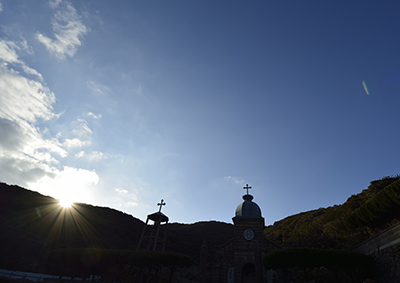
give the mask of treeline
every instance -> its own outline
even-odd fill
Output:
[[[331,207],[314,210],[297,214],[276,222],[264,230],[265,235],[268,239],[272,240],[285,247],[304,247],[328,249],[350,249],[365,240],[398,221],[400,208],[400,176],[387,177],[371,182],[368,188],[359,193],[348,198],[346,202],[341,205],[335,205]]]
[[[185,255],[171,252],[141,251],[117,250],[90,248],[85,249],[77,248],[53,250],[46,255],[46,264],[52,272],[57,272],[60,276],[79,277],[84,279],[91,278],[101,278],[102,281],[115,282],[141,282],[149,276],[153,279],[149,282],[152,282],[163,276],[165,282],[172,282],[173,273],[177,268],[186,267],[190,267],[193,263],[192,259]],[[163,275],[159,273],[164,269]],[[164,270],[168,269],[168,275]]]
[[[367,226],[371,228],[376,228],[378,229],[384,227],[389,223],[390,223],[394,220],[400,220],[400,181],[397,176],[397,181],[395,181],[376,194],[375,196],[360,207],[347,219],[347,222],[351,227],[358,228]]]

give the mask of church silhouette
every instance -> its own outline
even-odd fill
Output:
[[[253,197],[249,192],[250,188],[247,183],[244,188],[248,191],[243,197],[244,201],[237,206],[235,215],[232,219],[234,224],[234,237],[218,249],[216,253],[216,259],[213,265],[212,280],[213,283],[227,282],[230,283],[252,283],[271,282],[274,275],[273,271],[269,271],[263,268],[263,259],[266,253],[282,248],[279,245],[265,238],[264,233],[265,224],[262,215],[260,207],[253,201]]]

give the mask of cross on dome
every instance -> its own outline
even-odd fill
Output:
[[[248,184],[245,185],[247,186],[242,188],[247,190],[247,194],[248,196],[249,192],[248,190],[252,188],[248,186]]]
[[[161,212],[162,206],[165,205],[166,205],[166,204],[162,198],[161,201],[161,202],[156,205],[160,206],[159,211],[160,212]]]

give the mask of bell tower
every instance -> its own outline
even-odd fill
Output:
[[[253,196],[248,193],[250,188],[247,183],[244,188],[247,192],[243,197],[244,202],[238,205],[236,209],[235,215],[232,219],[234,224],[234,265],[233,274],[235,283],[259,283],[263,282],[266,275],[263,266],[263,258],[265,254],[265,237],[263,232],[264,228],[264,218],[262,217],[260,207],[253,201]]]
[[[152,214],[147,215],[147,219],[142,232],[137,248],[137,250],[158,251],[164,251],[165,249],[167,233],[167,225],[162,225],[163,223],[168,224],[169,219],[166,215],[161,212],[162,206],[166,205],[163,199],[156,205],[160,206],[159,211]],[[148,225],[149,220],[153,221],[153,225],[151,226]]]
[[[233,238],[224,244],[217,250],[213,268],[212,283],[221,283],[225,282],[232,283],[264,283],[273,278],[273,271],[267,270],[263,267],[263,258],[267,253],[281,248],[279,245],[265,238],[264,231],[265,226],[260,207],[253,201],[253,196],[248,193],[251,188],[248,184],[244,187],[246,194],[242,196],[244,201],[237,206],[234,217],[232,218],[234,225],[234,229]]]

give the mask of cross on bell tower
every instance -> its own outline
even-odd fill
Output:
[[[160,212],[161,212],[162,206],[165,205],[166,205],[166,204],[162,198],[161,201],[161,202],[156,205],[160,206],[159,211]]]
[[[253,188],[251,187],[249,187],[247,183],[245,187],[242,188],[247,190],[247,196],[249,193],[249,189]]]

